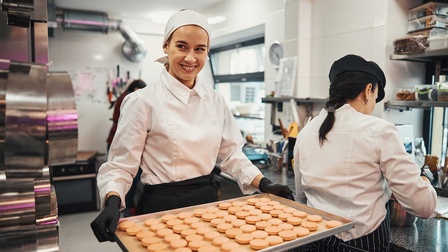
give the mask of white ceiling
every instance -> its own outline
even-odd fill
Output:
[[[226,0],[125,0],[127,1],[119,0],[48,0],[49,4],[53,3],[56,7],[56,8],[81,10],[98,11],[107,13],[110,18],[120,19],[125,18],[146,19],[150,18],[151,13],[162,11],[163,12],[176,12],[184,8],[194,9],[200,12],[205,10]]]

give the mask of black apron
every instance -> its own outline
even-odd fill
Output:
[[[218,200],[218,184],[213,179],[215,174],[211,173],[212,174],[182,181],[169,183],[164,183],[156,185],[145,185],[144,190],[139,199],[136,210],[137,215],[150,213],[168,210],[213,202]]]
[[[390,239],[390,215],[389,211],[388,204],[386,204],[387,213],[385,218],[381,224],[376,230],[371,233],[356,239],[350,240],[345,242],[335,236],[331,236],[303,246],[296,250],[295,251],[307,252],[310,251],[328,252],[332,251],[339,252],[356,252],[389,251]]]

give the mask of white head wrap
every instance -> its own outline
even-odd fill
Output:
[[[184,9],[172,15],[169,19],[165,27],[165,33],[163,42],[162,47],[164,47],[168,39],[174,32],[174,31],[183,26],[190,25],[195,25],[200,27],[206,31],[208,35],[208,46],[209,48],[210,35],[210,31],[208,22],[206,18],[201,14],[194,10],[190,9]],[[156,61],[164,64],[168,62],[168,56],[164,56],[156,60]]]

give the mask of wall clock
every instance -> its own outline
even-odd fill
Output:
[[[274,68],[278,69],[279,67],[281,58],[283,58],[283,46],[280,42],[276,41],[272,43],[269,49],[269,59]]]

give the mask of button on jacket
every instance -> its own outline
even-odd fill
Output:
[[[337,237],[346,241],[363,236],[372,232],[381,224],[386,214],[385,206],[389,200],[392,193],[407,211],[419,217],[426,218],[434,217],[437,199],[435,189],[420,177],[420,168],[406,151],[396,128],[392,123],[376,117],[360,113],[346,103],[335,112],[335,124],[327,135],[322,147],[319,145],[318,131],[327,114],[327,110],[322,110],[319,115],[310,122],[299,132],[294,149],[294,167],[297,199],[315,208],[350,219],[355,221],[355,228],[337,235]]]
[[[116,133],[109,152],[108,161],[100,167],[97,180],[101,199],[104,204],[104,198],[108,192],[113,191],[118,192],[124,203],[124,197],[132,183],[132,178],[137,173],[139,166],[143,170],[141,181],[145,184],[153,185],[163,183],[175,182],[210,174],[217,163],[222,170],[236,179],[243,193],[247,194],[255,192],[257,188],[250,186],[254,178],[261,173],[257,167],[252,164],[242,151],[244,140],[234,118],[223,97],[213,89],[203,84],[198,77],[194,88],[190,89],[171,76],[164,68],[160,80],[130,94],[124,99]]]

